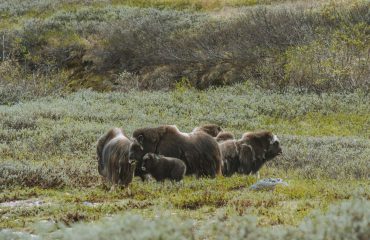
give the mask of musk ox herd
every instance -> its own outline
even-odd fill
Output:
[[[194,175],[198,177],[209,177],[213,178],[219,175],[230,176],[235,173],[244,174],[254,174],[268,161],[282,153],[279,140],[277,136],[268,131],[248,132],[243,134],[240,139],[235,139],[234,135],[224,131],[220,126],[213,124],[208,124],[196,128],[190,133],[181,132],[175,125],[164,125],[157,127],[140,128],[134,131],[130,138],[119,128],[113,128],[98,139],[97,147],[98,173],[115,186],[120,185],[127,186],[131,183],[134,176],[140,177],[143,181],[151,177],[158,181],[168,179],[174,181],[181,181],[185,175]]]

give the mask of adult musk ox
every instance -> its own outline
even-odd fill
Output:
[[[112,189],[117,184],[127,186],[132,180],[135,168],[135,167],[129,160],[129,148],[131,143],[130,139],[125,136],[121,128],[113,128],[103,135],[99,139],[97,143],[97,150],[98,170],[99,174],[104,177],[113,184]]]
[[[223,131],[221,127],[215,124],[207,124],[200,126],[193,129],[192,133],[200,132],[204,132],[213,137],[216,137],[219,133]]]
[[[223,174],[226,176],[230,176],[237,172],[243,174],[257,173],[264,163],[272,159],[278,155],[282,153],[279,140],[277,136],[267,131],[260,131],[258,132],[251,132],[243,134],[242,138],[238,140],[228,140],[220,144],[219,145],[222,154],[223,162]]]
[[[187,170],[186,175],[194,174],[198,177],[205,176],[213,177],[222,174],[222,163],[220,151],[217,142],[209,135],[201,131],[197,131],[192,133],[183,133],[178,130],[176,126],[170,125],[164,125],[159,127],[149,128],[142,128],[138,129],[133,132],[133,142],[130,148],[130,159],[135,159],[140,161],[146,153],[154,153],[166,156],[167,157],[180,158],[186,165]]]
[[[186,171],[186,167],[185,163],[181,160],[177,158],[166,157],[161,155],[159,155],[152,153],[148,153],[144,155],[141,167],[143,171],[147,171],[154,178],[158,181],[162,181],[166,179],[177,181],[181,181],[184,176]]]

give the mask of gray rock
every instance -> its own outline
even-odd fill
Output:
[[[288,186],[288,183],[284,182],[282,179],[278,178],[266,178],[268,179],[264,179],[260,180],[251,186],[250,189],[255,190],[270,190],[274,189],[276,185]]]

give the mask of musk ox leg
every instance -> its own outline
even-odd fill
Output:
[[[178,167],[179,168],[174,168],[171,173],[171,180],[174,181],[178,182],[182,180],[184,175],[184,169],[182,169]]]
[[[219,155],[214,156],[214,161],[216,161],[216,170],[215,174],[221,176],[222,176],[222,174],[223,162],[221,157],[221,153],[217,154]],[[213,177],[215,177],[214,175]]]
[[[116,189],[116,184],[113,183],[110,189],[110,192],[114,192]]]
[[[257,172],[250,172],[249,175],[251,176],[255,176],[257,180],[260,179],[260,175],[259,171],[255,171]]]
[[[126,190],[128,195],[131,196],[132,195],[132,191],[131,191],[130,187],[127,186]]]
[[[140,178],[143,182],[148,181],[150,181],[151,177],[150,174],[144,174],[139,176]]]
[[[231,165],[229,160],[225,160],[223,163],[223,170],[222,172],[224,176],[228,177],[232,176],[233,172],[232,173],[231,168],[230,164]]]
[[[101,185],[104,190],[109,190],[110,186],[110,184],[108,180],[105,178],[107,177],[101,176],[100,180],[101,178]]]
[[[239,163],[238,172],[242,174],[247,174],[251,173],[252,169],[252,165],[254,164],[256,160],[254,151],[252,147],[253,146],[251,146],[247,144],[242,144],[239,151]]]

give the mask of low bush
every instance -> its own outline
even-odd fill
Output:
[[[162,124],[176,124],[183,132],[190,132],[195,126],[209,122],[220,124],[223,128],[234,133],[238,139],[243,133],[251,130],[266,129],[273,131],[282,140],[283,155],[266,164],[266,168],[281,171],[295,171],[303,178],[315,178],[319,177],[343,179],[347,178],[364,179],[369,177],[369,169],[368,160],[370,143],[367,139],[369,135],[369,114],[368,96],[360,92],[344,94],[301,94],[295,90],[282,94],[255,89],[251,89],[249,85],[241,84],[229,87],[199,91],[191,88],[185,79],[182,84],[177,84],[177,90],[172,92],[143,92],[135,91],[127,93],[100,93],[89,91],[83,91],[61,97],[47,97],[10,106],[0,106],[0,122],[3,127],[0,131],[0,136],[3,142],[0,146],[1,160],[6,166],[0,176],[6,186],[22,184],[22,176],[26,177],[27,186],[43,185],[43,175],[51,180],[45,180],[47,186],[53,187],[55,176],[60,176],[62,180],[55,185],[89,186],[98,178],[95,151],[95,144],[99,136],[112,127],[122,127],[129,136],[135,129],[145,126],[154,126]],[[10,174],[14,177],[7,177],[7,167],[20,174]],[[209,201],[222,205],[222,199],[213,199],[211,194]],[[27,180],[33,174],[37,175],[35,182]]]
[[[73,225],[71,228],[65,228],[58,231],[44,234],[49,238],[54,239],[119,239],[123,238],[138,239],[238,239],[336,239],[368,239],[370,236],[369,224],[370,214],[370,205],[369,201],[361,199],[354,199],[356,200],[347,201],[340,204],[331,206],[328,212],[324,213],[318,212],[306,219],[297,227],[258,227],[255,218],[249,216],[231,217],[221,214],[204,222],[195,222],[189,219],[183,219],[164,213],[161,214],[154,219],[147,219],[135,214],[126,214],[122,216],[115,216],[96,223],[81,223]],[[0,233],[4,236],[9,233],[2,231]]]
[[[166,90],[175,88],[177,82],[184,78],[188,79],[192,86],[199,89],[251,81],[256,85],[264,88],[285,91],[291,87],[296,87],[303,91],[315,91],[315,92],[368,90],[369,60],[369,26],[368,2],[363,0],[350,1],[310,3],[306,2],[288,3],[281,1],[275,4],[254,6],[228,9],[218,12],[195,12],[166,9],[127,7],[142,4],[129,1],[106,3],[96,0],[92,6],[78,1],[55,3],[48,1],[27,2],[18,6],[5,3],[0,6],[0,10],[8,21],[0,29],[0,36],[4,36],[4,44],[0,44],[0,52],[5,54],[0,71],[5,67],[7,60],[15,64],[17,70],[4,72],[0,81],[1,85],[13,87],[23,81],[26,90],[5,96],[3,102],[14,102],[18,94],[32,96],[34,92],[51,93],[61,89],[68,91],[84,88],[92,88],[100,91],[105,90],[126,91],[130,89]],[[148,6],[170,5],[179,1],[152,1]],[[227,5],[222,0],[216,4]],[[187,1],[186,5],[193,5],[192,1]],[[238,0],[230,5],[239,5]],[[16,18],[11,14],[20,14]],[[248,0],[241,3],[248,5]],[[52,84],[47,80],[53,79]]]

